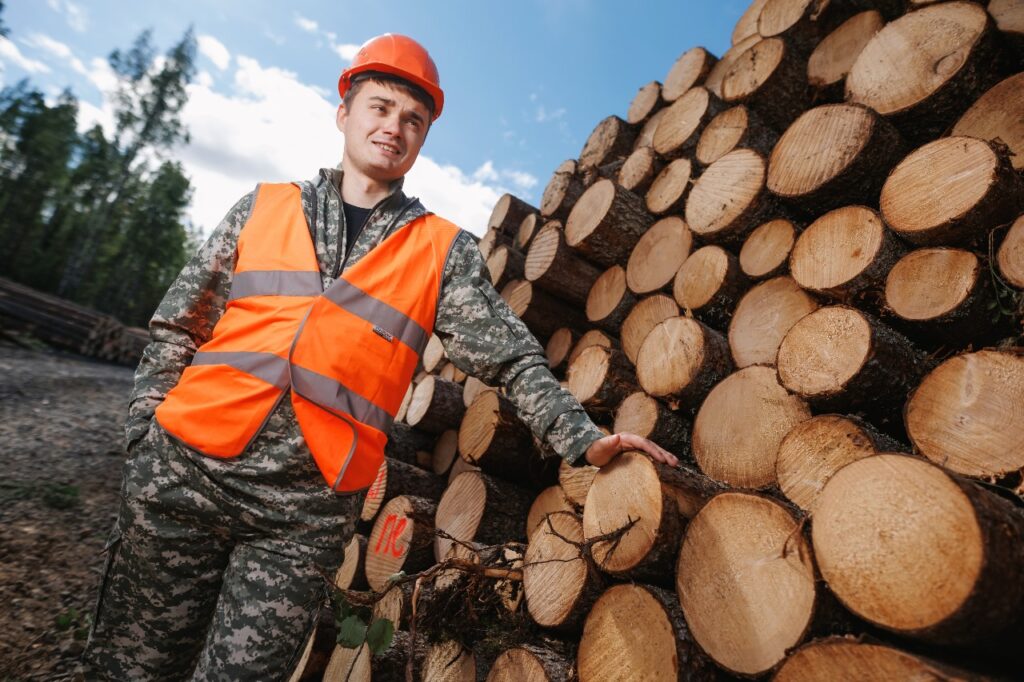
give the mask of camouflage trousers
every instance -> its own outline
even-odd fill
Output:
[[[241,464],[204,457],[175,442],[155,423],[126,460],[118,518],[107,544],[107,560],[83,664],[86,679],[139,680],[266,680],[287,679],[314,624],[325,597],[323,574],[332,575],[342,559],[344,543],[351,537],[362,496],[337,496],[327,488],[309,455],[292,448],[256,447],[238,459]]]

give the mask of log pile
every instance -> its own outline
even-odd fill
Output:
[[[415,597],[410,583],[389,589],[400,642],[362,671],[352,650],[335,649],[339,679],[393,679],[396,646],[423,679],[794,679],[987,679],[1019,676],[1015,645],[1024,640],[1024,358],[1020,350],[1020,303],[1024,296],[1024,88],[1019,3],[755,0],[735,27],[732,47],[718,59],[700,46],[685,51],[664,75],[641,86],[624,117],[608,116],[597,125],[579,156],[557,167],[537,208],[513,196],[499,200],[481,244],[493,281],[547,349],[549,365],[600,426],[645,435],[680,457],[679,468],[665,467],[638,453],[624,453],[602,470],[560,463],[528,432],[503,390],[460,375],[432,340],[403,422],[394,428],[419,476],[395,467],[394,497],[382,485],[370,491],[379,510],[344,566],[344,588],[422,570]]]
[[[137,364],[145,347],[150,342],[147,330],[125,326],[110,316],[0,277],[0,331],[28,335],[56,348],[88,357],[130,366]]]

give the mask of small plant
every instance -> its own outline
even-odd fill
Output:
[[[371,652],[376,655],[386,650],[391,644],[395,630],[394,625],[390,620],[383,618],[373,618],[371,608],[351,603],[343,592],[332,585],[330,588],[332,605],[334,610],[337,633],[337,642],[340,646],[353,649],[361,647],[363,643],[367,644]]]

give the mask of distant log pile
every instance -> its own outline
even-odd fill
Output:
[[[537,208],[509,194],[498,201],[481,245],[494,284],[546,346],[551,368],[603,428],[642,434],[678,455],[683,464],[673,469],[628,452],[600,471],[547,460],[501,390],[459,377],[432,340],[405,421],[397,438],[422,444],[410,460],[428,471],[413,477],[399,467],[371,492],[380,511],[342,568],[382,586],[391,573],[465,562],[455,598],[440,578],[422,577],[416,603],[411,589],[391,588],[398,626],[416,633],[365,666],[352,650],[335,649],[336,679],[392,679],[396,649],[423,679],[553,680],[708,679],[988,679],[1020,676],[1016,645],[1024,640],[1024,364],[1019,324],[1024,275],[1024,13],[1019,2],[755,0],[736,25],[730,49],[718,59],[699,46],[685,51],[662,78],[643,84],[624,117],[608,116],[596,126],[580,155],[555,170]]]
[[[145,347],[149,342],[149,332],[143,329],[126,327],[113,317],[0,277],[0,323],[3,331],[26,334],[57,348],[89,357],[131,366],[137,364]]]

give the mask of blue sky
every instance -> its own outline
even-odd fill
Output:
[[[284,180],[312,177],[319,166],[334,165],[340,158],[343,141],[333,124],[337,77],[361,42],[387,30],[411,35],[428,47],[440,70],[447,103],[405,185],[408,192],[423,198],[428,207],[480,235],[495,200],[508,190],[536,204],[551,173],[562,160],[577,157],[593,125],[609,114],[623,115],[639,87],[652,80],[663,80],[676,57],[697,44],[720,56],[728,46],[732,28],[747,4],[743,0],[652,2],[635,4],[565,0],[510,3],[454,2],[268,2],[256,0],[177,0],[165,3],[70,0],[12,0],[5,7],[4,19],[12,34],[0,44],[0,82],[7,86],[26,76],[51,95],[68,85],[83,102],[80,125],[109,122],[109,106],[103,92],[113,83],[104,61],[113,48],[127,47],[141,30],[153,28],[155,43],[163,52],[191,25],[200,38],[199,71],[184,117],[192,133],[192,143],[175,151],[196,187],[190,218],[207,232],[232,203],[259,180]]]

